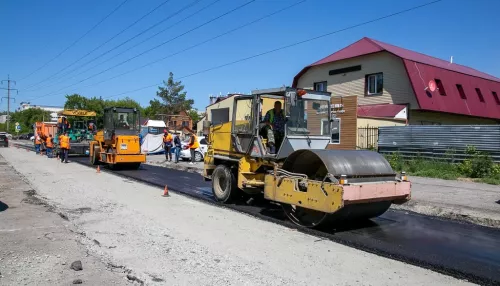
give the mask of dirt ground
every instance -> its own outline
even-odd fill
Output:
[[[80,235],[76,234],[72,224],[67,221],[67,217],[53,208],[42,198],[36,196],[36,190],[24,181],[22,175],[16,173],[12,167],[0,155],[0,285],[69,285],[80,282],[86,285],[131,285],[125,280],[127,273],[120,269],[114,269],[100,258],[89,253]],[[70,268],[74,261],[80,261],[82,265],[82,270],[76,271]],[[84,212],[84,209],[74,209],[75,213]]]

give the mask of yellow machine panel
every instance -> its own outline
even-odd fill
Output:
[[[333,213],[343,207],[343,190],[341,186],[330,183],[310,180],[305,180],[307,185],[307,190],[303,191],[299,190],[299,180],[295,178],[283,178],[279,180],[273,175],[265,175],[265,181],[264,196],[266,199],[279,202],[319,211],[326,213]]]

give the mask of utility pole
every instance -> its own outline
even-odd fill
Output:
[[[7,132],[9,131],[10,119],[10,99],[11,101],[10,92],[11,90],[15,90],[17,94],[19,90],[15,89],[11,89],[11,82],[15,85],[17,84],[16,81],[10,80],[10,75],[8,75],[8,79],[6,80],[2,80],[1,83],[2,84],[5,82],[7,82],[7,88],[0,88],[1,89],[7,90],[7,97],[2,97],[2,99],[5,98],[7,98],[7,122],[6,120],[7,126]],[[13,99],[15,103],[15,98],[13,98]]]

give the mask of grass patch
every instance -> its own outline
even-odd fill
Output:
[[[479,179],[479,183],[480,182],[493,185],[500,185],[500,175],[496,175],[496,176],[485,178],[483,178]]]
[[[463,162],[455,164],[443,161],[416,158],[408,160],[404,160],[398,152],[394,153],[386,157],[394,171],[405,171],[410,175],[423,177],[436,178],[448,180],[455,180],[459,178],[469,178],[471,181],[485,183],[495,185],[500,185],[500,164],[494,164],[490,157],[471,148],[470,153],[471,157]]]

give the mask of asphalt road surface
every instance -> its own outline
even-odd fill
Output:
[[[357,225],[338,226],[335,230],[324,232],[298,228],[287,220],[280,207],[262,200],[250,204],[228,205],[223,206],[239,211],[247,213],[259,218],[282,224],[317,236],[321,239],[328,239],[384,256],[410,263],[463,279],[482,284],[500,285],[500,230],[407,212],[390,210],[380,217]],[[101,170],[161,187],[167,185],[169,190],[184,194],[194,198],[221,206],[215,202],[212,194],[210,182],[205,182],[199,174],[192,173],[148,165],[142,165],[140,170],[129,170],[113,171],[103,168]],[[87,158],[73,158],[72,161],[90,166]]]

